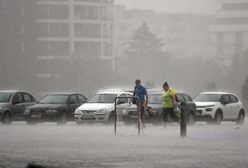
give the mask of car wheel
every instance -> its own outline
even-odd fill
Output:
[[[11,116],[9,112],[7,112],[3,115],[2,122],[3,124],[7,125],[11,124],[12,120],[11,121]]]
[[[239,113],[236,123],[242,125],[240,124],[244,124],[245,116],[245,114],[243,110],[242,109]]]
[[[60,125],[65,125],[67,122],[67,114],[64,112],[60,115],[58,123]]]
[[[214,120],[215,124],[220,125],[222,120],[222,116],[221,112],[217,111],[215,115]]]
[[[111,112],[109,116],[108,123],[110,124],[114,124],[115,120],[115,116],[114,112]]]
[[[188,115],[187,121],[188,125],[193,125],[195,122],[194,115],[191,111]]]
[[[28,120],[25,122],[29,125],[33,125],[37,124],[37,122],[32,120]]]
[[[83,125],[85,123],[77,121],[76,120],[76,124],[79,125]]]

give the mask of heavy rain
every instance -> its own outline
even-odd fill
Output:
[[[6,168],[47,167],[70,168],[79,167],[130,168],[134,167],[143,168],[185,167],[206,168],[210,167],[241,168],[248,167],[248,155],[247,136],[248,126],[246,117],[248,105],[248,1],[244,0],[96,0],[0,0],[0,167]]]

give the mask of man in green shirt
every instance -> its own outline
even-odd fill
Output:
[[[169,86],[167,82],[166,81],[163,85],[164,92],[161,98],[162,99],[163,111],[161,115],[162,120],[164,123],[168,121],[168,117],[171,116],[171,118],[172,118],[177,122],[179,119],[174,111],[174,108],[176,104],[176,92],[171,88]]]

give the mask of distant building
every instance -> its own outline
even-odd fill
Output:
[[[215,25],[211,26],[211,30],[213,33],[213,37],[216,44],[216,56],[221,60],[226,60],[226,64],[230,64],[231,59],[235,56],[241,55],[248,46],[248,1],[246,0],[218,0],[221,6],[221,8],[217,13],[216,18],[217,16],[217,22]]]
[[[115,62],[113,51],[113,0],[0,0],[0,37],[1,41],[0,46],[0,88],[12,88],[17,86],[22,88],[33,89],[40,92],[46,91],[57,86],[61,88],[70,86],[71,81],[75,75],[81,76],[83,72],[86,77],[88,72],[83,71],[75,72],[75,68],[71,71],[75,61],[79,65],[89,59],[94,64],[93,60],[107,69],[114,70]]]
[[[37,54],[37,58],[42,64],[51,64],[58,61],[72,59],[77,59],[82,60],[90,57],[104,61],[110,68],[114,69],[113,42],[112,31],[113,33],[113,14],[112,10],[113,4],[113,0],[45,0],[37,0],[38,13],[38,17],[37,21],[39,26],[38,37],[38,44],[37,48],[39,51]],[[53,76],[59,76],[63,74],[51,72],[48,65],[38,75],[39,78],[50,78]]]

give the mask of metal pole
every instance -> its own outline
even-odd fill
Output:
[[[140,135],[140,131],[141,129],[140,130],[141,125],[140,121],[141,123],[141,103],[138,97],[136,97],[137,106],[138,112],[138,135]]]
[[[186,102],[182,102],[181,105],[181,116],[180,131],[180,136],[182,137],[186,137],[187,135],[187,113]]]
[[[117,108],[116,102],[118,97],[116,97],[115,100],[114,113],[114,133],[116,137],[116,133],[117,119],[117,110],[116,106]]]

